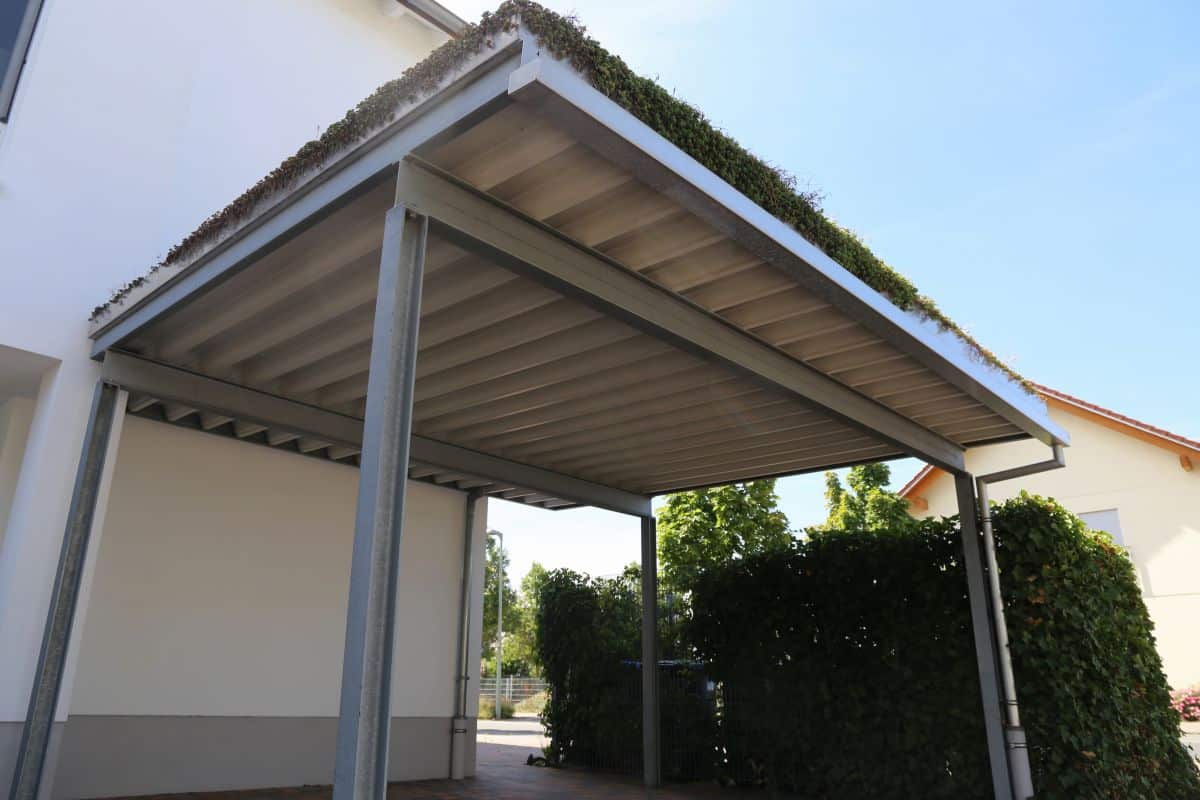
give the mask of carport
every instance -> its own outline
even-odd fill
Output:
[[[1058,447],[1068,441],[1038,400],[956,335],[895,305],[606,96],[571,66],[552,57],[523,22],[494,37],[416,97],[403,98],[385,123],[343,149],[309,160],[306,169],[225,220],[210,221],[197,245],[101,310],[92,329],[94,357],[103,361],[22,747],[14,797],[36,795],[84,557],[114,420],[125,412],[360,467],[335,778],[335,798],[381,798],[385,788],[393,618],[406,477],[554,509],[591,505],[642,517],[643,661],[655,663],[655,532],[650,499],[660,493],[912,455],[957,475],[975,640],[995,797],[1013,797],[1002,724],[1002,690],[972,482],[962,457],[968,447],[1027,437]],[[644,684],[645,782],[658,784],[656,683],[647,669]]]

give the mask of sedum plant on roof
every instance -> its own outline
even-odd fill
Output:
[[[575,18],[563,16],[529,0],[508,0],[392,81],[386,83],[218,213],[211,216],[171,250],[150,272],[183,265],[226,233],[254,215],[264,201],[298,184],[302,178],[392,121],[398,109],[434,93],[445,76],[493,44],[494,38],[524,25],[544,50],[576,68],[594,87],[782,222],[786,223],[839,264],[902,310],[913,312],[960,336],[981,360],[995,366],[1033,393],[1031,385],[961,329],[909,281],[879,258],[851,232],[824,216],[814,194],[797,191],[795,179],[746,150],[728,135],[714,126],[699,110],[633,70],[589,36]],[[91,316],[94,322],[148,280],[145,275],[120,288],[107,304],[97,307]]]

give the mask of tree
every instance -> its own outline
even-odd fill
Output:
[[[529,674],[538,675],[542,672],[535,641],[535,631],[541,590],[549,574],[545,567],[538,562],[534,562],[522,580],[513,613],[518,622],[516,631],[511,637],[506,634],[505,653],[506,662],[519,662],[527,666]]]
[[[779,509],[774,480],[769,479],[673,494],[668,497],[666,508],[658,515],[660,576],[664,591],[686,596],[704,571],[734,559],[787,548],[793,542],[787,519]]]
[[[482,657],[486,660],[494,660],[498,616],[497,597],[500,569],[500,553],[498,545],[498,538],[488,535],[486,542],[486,550],[482,639]],[[504,552],[503,557],[504,585],[503,590],[504,636],[507,642],[520,630],[520,618],[516,593],[511,587],[509,571],[509,556]],[[505,659],[510,657],[509,649],[504,647]]]
[[[836,473],[827,471],[825,478],[826,486],[825,494],[828,517],[824,524],[813,528],[813,532],[844,530],[860,531],[875,530],[891,530],[895,531],[914,530],[917,526],[916,520],[909,515],[907,501],[887,488],[890,482],[890,468],[883,462],[852,467],[847,477],[848,488],[843,486]]]

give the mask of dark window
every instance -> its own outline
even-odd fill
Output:
[[[41,4],[43,0],[0,0],[0,122],[7,121],[12,102]]]

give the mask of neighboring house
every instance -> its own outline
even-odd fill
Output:
[[[1071,445],[1066,451],[1066,467],[993,485],[990,489],[992,500],[1005,500],[1023,490],[1056,499],[1095,529],[1106,531],[1131,554],[1155,628],[1169,683],[1178,688],[1200,682],[1200,442],[1162,429],[1052,389],[1038,387],[1052,417],[1071,434]],[[953,482],[943,471],[926,467],[901,490],[915,516],[956,514]],[[975,449],[968,454],[968,470],[977,475],[1045,459],[1044,449],[1024,441]]]
[[[188,230],[341,116],[361,98],[447,41],[435,3],[388,0],[211,0],[199,3],[132,0],[4,0],[0,5],[0,323],[0,791],[6,795],[21,732],[98,364],[88,356],[87,319],[95,304],[165,253]],[[328,782],[335,728],[356,478],[355,470],[130,417],[125,426],[91,598],[77,621],[79,680],[71,687],[70,667],[59,706],[57,796],[133,793],[182,785],[200,788]],[[400,636],[422,646],[397,653],[396,741],[408,746],[406,757],[391,760],[395,778],[445,775],[462,557],[463,493],[421,484],[410,490],[410,516],[419,522],[403,545],[411,571],[401,605]],[[189,767],[188,739],[204,733],[210,756],[227,764],[227,775],[202,760]],[[147,767],[139,783],[112,754],[121,741]]]

